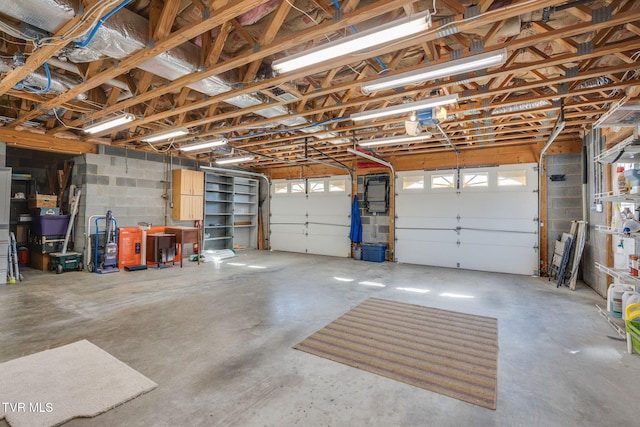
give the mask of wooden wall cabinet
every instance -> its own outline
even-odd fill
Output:
[[[204,173],[200,171],[195,171],[183,169],[176,169],[172,171],[172,200],[173,204],[172,215],[172,219],[177,221],[192,220],[203,220],[204,180]]]

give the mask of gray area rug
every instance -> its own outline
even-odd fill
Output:
[[[83,340],[74,343],[19,358],[0,364],[0,419],[4,418],[12,427],[29,426],[55,426],[77,417],[93,417],[155,388],[157,384],[88,341]]]

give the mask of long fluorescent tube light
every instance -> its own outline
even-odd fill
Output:
[[[458,100],[458,95],[456,94],[441,97],[431,98],[416,102],[402,104],[391,107],[352,114],[350,117],[352,121],[359,121],[382,117],[391,115],[395,115],[429,108],[453,103]]]
[[[254,157],[252,156],[245,156],[243,157],[236,157],[221,159],[216,159],[215,163],[220,165],[224,164],[228,164],[239,163],[249,161],[254,159]]]
[[[156,134],[141,138],[141,141],[150,143],[173,138],[185,135],[189,133],[188,129],[184,127],[175,129]]]
[[[363,93],[368,94],[378,91],[400,87],[416,83],[433,80],[448,76],[452,76],[466,72],[474,71],[498,65],[505,64],[507,57],[507,50],[505,48],[489,52],[466,58],[461,58],[444,63],[386,77],[362,84],[361,89]]]
[[[135,115],[127,113],[106,121],[89,126],[83,130],[86,132],[92,134],[99,133],[105,130],[119,126],[135,120]]]
[[[427,134],[423,134],[425,135],[412,136],[392,137],[372,140],[366,141],[358,142],[358,145],[365,147],[370,146],[384,145],[404,143],[420,141],[425,140],[431,137]]]
[[[186,145],[180,147],[179,150],[182,151],[192,151],[219,146],[227,144],[227,139],[216,139],[218,140],[213,140]]]
[[[386,44],[428,30],[431,26],[430,12],[423,12],[386,24],[357,33],[346,37],[288,57],[277,60],[272,63],[272,69],[278,73],[284,73],[302,68],[338,57],[347,55],[382,44]]]

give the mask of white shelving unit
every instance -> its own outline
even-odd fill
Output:
[[[603,164],[609,165],[619,163],[635,163],[639,161],[640,157],[640,140],[630,137],[615,146],[601,153],[595,160]],[[614,278],[621,283],[635,285],[636,289],[640,289],[640,277],[630,275],[629,269],[619,269],[608,267],[595,262],[596,269]],[[636,205],[640,205],[640,194],[619,194],[611,190],[610,192],[595,194],[594,198],[603,202],[620,203],[631,203]],[[622,238],[629,238],[635,240],[637,244],[640,238],[640,233],[636,232],[632,233],[624,233],[607,225],[595,225],[596,231]]]
[[[211,173],[205,173],[204,182],[205,187],[204,198],[203,237],[203,250],[208,250],[231,249],[233,246],[233,178]]]
[[[259,184],[257,180],[248,178],[228,176],[216,173],[205,173],[204,216],[203,250],[213,250],[239,248],[256,248],[258,232],[258,196]]]
[[[624,140],[613,147],[603,152],[595,158],[596,161],[603,164],[622,163],[635,163],[640,157],[640,141],[631,137]]]
[[[241,248],[257,248],[258,206],[258,181],[253,179],[236,177],[234,179],[234,206],[233,210],[234,228],[234,247]]]

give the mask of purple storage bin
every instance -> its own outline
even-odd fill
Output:
[[[45,215],[43,216],[37,216],[33,217],[33,231],[36,236],[61,236],[66,235],[67,228],[69,223],[70,215]]]

